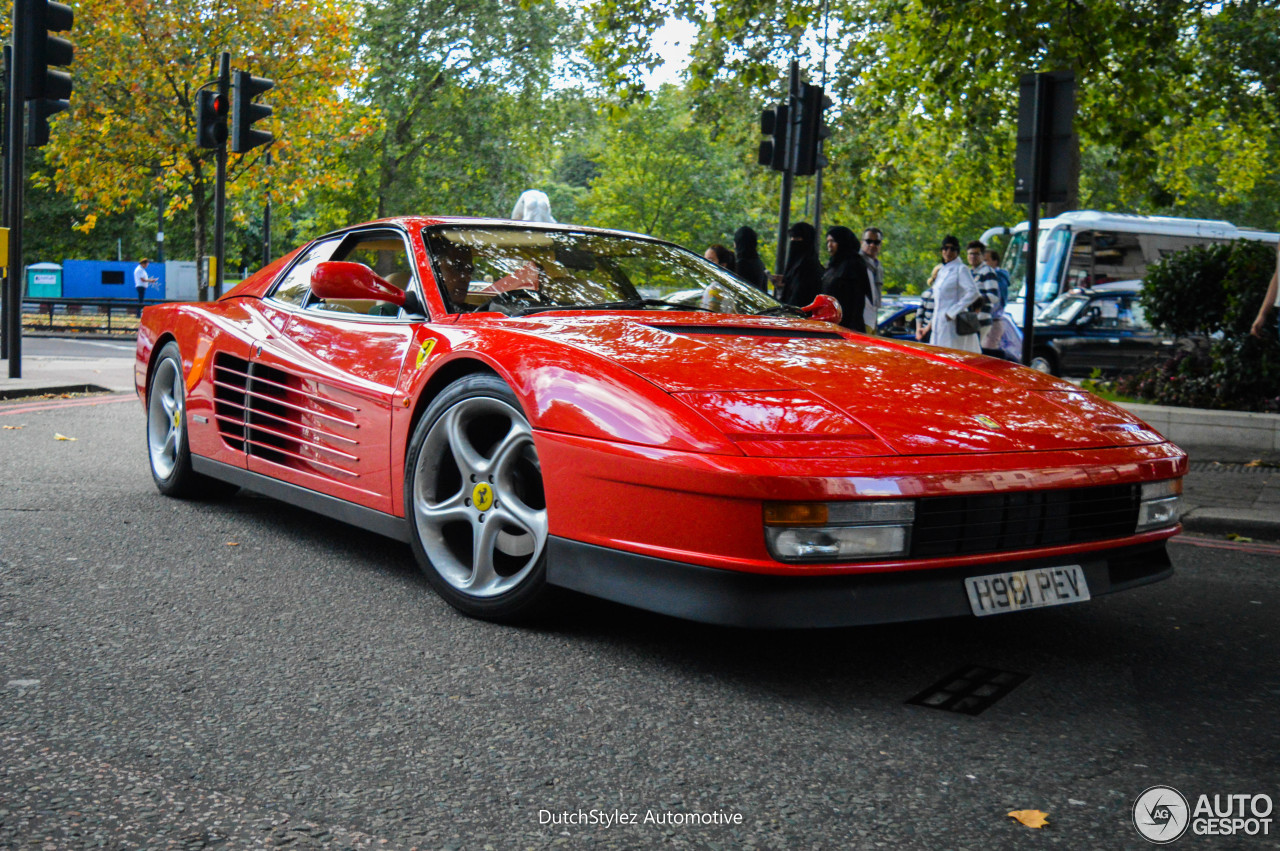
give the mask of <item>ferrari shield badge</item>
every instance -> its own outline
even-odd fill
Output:
[[[436,342],[435,339],[430,339],[423,342],[416,358],[416,368],[421,369],[426,362],[434,348]]]
[[[1003,427],[999,423],[992,418],[984,414],[979,414],[974,417],[977,422],[986,427],[993,430],[999,430]]]
[[[487,511],[493,505],[494,499],[494,494],[493,489],[488,483],[482,482],[475,485],[473,490],[472,499],[474,506],[481,512]]]

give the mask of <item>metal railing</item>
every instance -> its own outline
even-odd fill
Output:
[[[121,320],[138,318],[142,306],[166,303],[164,299],[147,299],[140,302],[135,299],[109,298],[59,298],[27,297],[22,300],[23,330],[65,331],[71,333],[133,334],[136,330],[138,323]],[[33,314],[48,318],[34,326],[25,320]],[[113,324],[113,317],[119,318]]]

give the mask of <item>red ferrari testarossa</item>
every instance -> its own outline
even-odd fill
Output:
[[[581,227],[456,218],[401,218],[352,227],[320,238],[263,269],[213,303],[149,306],[137,337],[136,383],[146,409],[150,465],[159,490],[172,496],[200,496],[243,487],[407,542],[440,596],[466,614],[500,621],[529,616],[561,587],[700,622],[769,627],[817,627],[1004,612],[1075,602],[1170,576],[1165,541],[1176,533],[1185,454],[1131,414],[1051,377],[999,360],[859,334],[804,316],[685,249],[640,235]]]

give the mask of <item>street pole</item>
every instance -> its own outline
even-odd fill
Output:
[[[1036,307],[1036,271],[1038,248],[1039,209],[1041,196],[1044,118],[1042,114],[1045,107],[1045,74],[1036,74],[1034,92],[1033,125],[1034,129],[1031,146],[1031,178],[1029,190],[1029,208],[1026,256],[1027,260],[1024,305],[1022,364],[1030,366],[1034,345],[1034,326]]]
[[[22,227],[23,213],[23,157],[26,137],[23,132],[24,94],[27,88],[26,73],[27,62],[15,55],[10,65],[8,104],[6,119],[7,144],[4,176],[7,195],[5,217],[10,226],[9,249],[9,272],[7,279],[5,327],[6,333],[9,378],[21,378],[21,337],[23,265]],[[25,4],[14,2],[11,34],[13,45],[25,45],[30,23],[22,12]]]
[[[4,115],[0,122],[4,125],[0,129],[0,145],[6,158],[9,147],[8,106],[8,93],[11,88],[11,81],[13,58],[11,45],[5,45],[3,49],[3,79],[5,99],[0,108]],[[4,282],[0,284],[4,289],[0,291],[0,359],[8,359],[9,350],[8,313],[10,309],[9,300],[7,296],[8,278],[12,273],[6,270]],[[0,184],[4,187],[0,191],[0,225],[7,228],[9,224],[9,185],[7,179],[7,158],[0,166]]]
[[[786,268],[786,255],[789,244],[788,233],[795,155],[795,143],[796,135],[795,118],[798,118],[800,75],[798,60],[794,59],[790,62],[787,103],[788,107],[787,154],[782,179],[777,250],[775,261],[775,273],[780,275],[784,273]]]
[[[271,261],[271,204],[269,192],[270,188],[270,167],[272,163],[272,156],[269,149],[265,156],[265,164],[267,168],[267,192],[264,206],[263,219],[263,244],[262,267],[268,266]]]
[[[227,146],[225,142],[218,147],[216,155],[217,169],[215,191],[215,271],[213,283],[213,300],[217,299],[221,296],[224,277],[225,233],[225,208],[227,157]],[[230,52],[222,51],[219,61],[219,81],[230,81]],[[224,90],[220,82],[219,92]]]

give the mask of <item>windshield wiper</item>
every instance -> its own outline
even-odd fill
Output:
[[[583,310],[640,310],[647,306],[668,306],[683,310],[691,310],[713,312],[709,309],[698,306],[687,306],[661,299],[641,298],[607,302],[530,306],[510,315],[515,316],[523,316],[535,313],[560,310],[568,311]]]
[[[780,304],[776,306],[759,311],[755,315],[765,316],[772,315],[793,315],[803,317],[805,316],[804,312],[798,308],[791,305]]]
[[[672,307],[681,310],[712,312],[716,312],[709,308],[698,305],[691,305],[674,302],[658,298],[645,298],[640,301],[645,306],[659,306]]]

